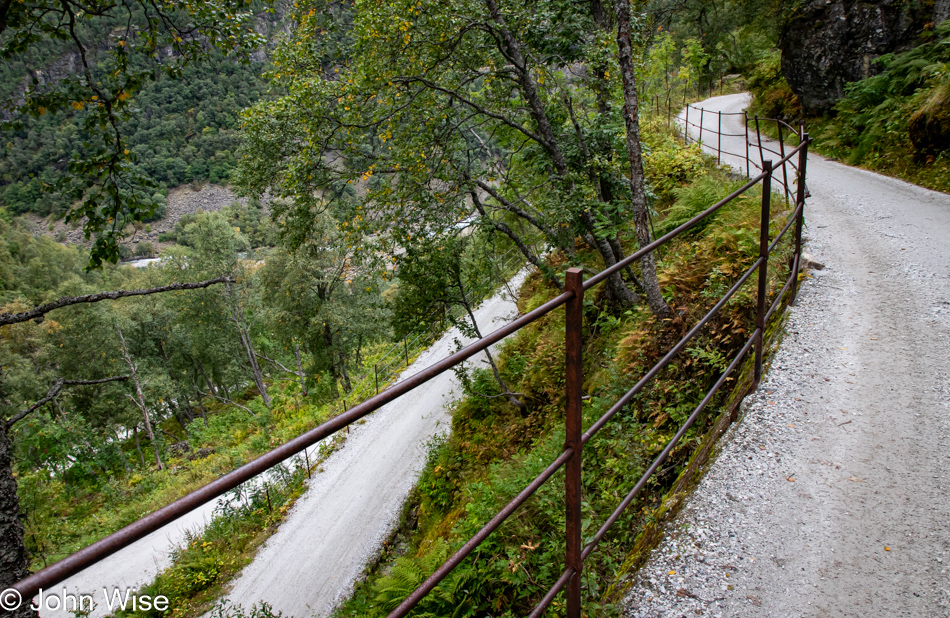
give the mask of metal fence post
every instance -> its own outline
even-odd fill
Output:
[[[757,115],[754,116],[757,138],[757,146],[759,151],[760,157],[760,161],[763,165],[763,173],[764,171],[764,152],[762,148],[761,139],[760,127],[759,123],[759,119]]]
[[[759,334],[755,346],[754,385],[758,384],[762,375],[764,348],[766,301],[768,266],[768,256],[772,165],[772,160],[764,160],[763,165],[763,171],[765,175],[762,182],[762,192],[760,234],[758,285],[757,303],[755,324]]]
[[[747,112],[744,109],[743,111],[745,122],[745,142],[746,152],[745,156],[746,162],[747,178],[751,178],[750,169],[749,139],[749,121]]]
[[[718,110],[717,115],[718,113],[717,144],[717,165],[721,163],[721,150],[722,128],[722,112]]]
[[[409,365],[408,342],[408,336],[403,340],[404,343],[404,347],[405,357],[407,368]]]
[[[378,363],[374,365],[374,375],[375,389],[377,395],[379,392],[379,380],[378,367]]]
[[[782,168],[783,186],[786,205],[789,203],[789,193],[787,171],[785,157],[785,150],[783,137],[782,124],[780,121],[776,120],[776,126],[777,124],[780,152],[780,156],[782,160]]]
[[[798,284],[798,278],[800,269],[802,236],[802,231],[804,216],[804,206],[806,191],[806,173],[807,153],[809,137],[802,127],[801,141],[804,145],[799,152],[798,178],[798,182],[796,202],[796,210],[800,205],[802,209],[798,216],[795,226],[795,249],[793,267],[794,269],[790,294],[789,304],[794,304],[797,298]]]
[[[688,136],[689,128],[689,121],[688,117],[689,105],[686,105],[685,108],[684,132],[684,144],[688,144],[689,140]]]
[[[566,303],[566,322],[565,341],[566,425],[565,448],[574,451],[566,464],[565,486],[566,524],[566,569],[573,569],[574,573],[566,585],[567,618],[581,618],[581,578],[583,565],[582,556],[581,480],[582,468],[582,389],[583,377],[582,354],[583,300],[583,270],[571,267],[566,273],[564,292],[573,291],[576,295]]]
[[[701,114],[699,126],[699,134],[697,142],[701,145],[702,143],[702,135],[704,119],[704,108],[700,108]]]

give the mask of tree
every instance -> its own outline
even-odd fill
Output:
[[[150,442],[152,446],[156,464],[159,470],[165,469],[161,460],[159,446],[155,436],[149,416],[149,410],[146,404],[136,366],[128,352],[121,328],[117,326],[116,330],[121,343],[121,347],[124,359],[129,368],[130,376],[135,387],[135,395],[129,397],[141,411],[144,419],[144,423]]]
[[[624,102],[623,112],[626,129],[626,143],[630,172],[630,191],[632,199],[632,213],[638,240],[641,247],[648,245],[651,241],[640,140],[639,117],[639,105],[632,44],[629,0],[615,0],[616,5],[618,60],[622,81]],[[662,318],[672,318],[672,311],[662,296],[657,279],[654,254],[651,252],[640,259],[641,271],[643,275],[643,286],[650,308],[655,315]]]
[[[463,335],[477,339],[483,338],[474,313],[481,299],[494,288],[494,282],[487,278],[472,280],[468,273],[483,274],[466,262],[469,236],[456,235],[428,238],[412,246],[400,260],[398,274],[401,283],[397,300],[397,319],[404,321],[414,316],[427,314],[437,311],[448,317],[450,321]],[[527,408],[506,385],[500,373],[490,350],[486,349],[485,354],[495,379],[501,391],[512,405],[526,413]],[[455,311],[460,307],[462,311],[461,316],[456,316]]]
[[[194,250],[191,255],[195,262],[194,268],[200,272],[220,274],[226,277],[223,294],[218,295],[226,316],[231,323],[241,345],[252,378],[260,393],[265,406],[270,407],[271,402],[255,348],[249,317],[246,311],[250,299],[249,290],[250,282],[246,265],[238,254],[250,248],[247,239],[232,227],[221,213],[211,213],[199,212],[194,222],[185,227],[184,232]]]
[[[103,260],[114,262],[119,258],[119,243],[125,223],[149,219],[159,207],[153,199],[154,184],[136,168],[126,139],[127,125],[135,111],[130,97],[147,82],[157,79],[159,75],[180,76],[183,68],[205,54],[208,44],[230,52],[245,53],[263,41],[248,25],[250,0],[190,0],[178,3],[155,3],[144,0],[70,0],[17,2],[0,0],[0,57],[5,61],[26,57],[33,52],[44,58],[71,56],[79,68],[78,72],[41,80],[35,72],[25,91],[16,91],[5,105],[14,112],[3,124],[4,131],[22,128],[24,117],[39,117],[68,110],[77,111],[83,149],[68,162],[68,173],[54,190],[78,205],[67,213],[67,221],[82,221],[87,237],[96,236],[90,255],[90,267],[99,267]]]
[[[340,381],[345,392],[352,390],[347,364],[359,359],[361,348],[379,339],[389,321],[388,310],[380,292],[384,282],[378,274],[379,267],[370,256],[364,256],[347,245],[336,221],[326,215],[318,215],[312,226],[310,239],[293,250],[281,246],[271,253],[260,271],[261,285],[266,292],[267,308],[277,339],[289,347],[300,342],[313,359],[315,373],[329,373],[331,395],[337,397],[337,385]],[[298,373],[303,371],[298,359]]]
[[[260,195],[267,189],[288,200],[273,207],[298,238],[306,238],[314,212],[333,211],[345,219],[345,234],[354,245],[373,235],[365,250],[397,252],[430,235],[443,234],[474,211],[485,226],[509,237],[532,263],[540,263],[539,252],[531,249],[536,239],[563,252],[592,271],[597,265],[583,262],[574,241],[580,237],[607,267],[624,258],[620,233],[635,207],[627,175],[638,167],[627,163],[622,106],[617,104],[618,80],[608,15],[599,1],[587,3],[478,0],[432,3],[423,11],[410,0],[361,7],[352,16],[352,30],[320,0],[300,3],[291,36],[276,51],[273,78],[289,94],[258,105],[246,115],[245,138],[235,179],[249,194]],[[639,296],[618,273],[608,279],[609,296],[619,305],[634,304]],[[341,202],[342,187],[361,187],[352,205]],[[329,45],[319,35],[332,27],[347,34]],[[649,267],[641,273],[645,287],[659,289]],[[574,71],[575,66],[605,67],[603,71]],[[338,62],[341,48],[348,61]]]

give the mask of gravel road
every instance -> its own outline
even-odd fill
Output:
[[[687,616],[950,616],[950,505],[948,471],[950,467],[950,197],[811,155],[808,162],[807,250],[827,266],[803,285],[798,305],[790,310],[784,339],[759,390],[743,404],[743,419],[724,436],[718,457],[682,512],[667,527],[665,539],[634,578],[625,605],[628,617]],[[707,110],[740,111],[749,103],[747,94],[712,98],[700,104]],[[733,151],[745,151],[742,139],[722,144]],[[723,118],[723,126],[740,133],[741,123]],[[706,128],[712,128],[717,116],[706,113]]]
[[[298,618],[327,616],[348,593],[397,523],[403,505],[425,462],[428,440],[450,428],[450,418],[444,407],[456,397],[457,385],[454,373],[447,372],[372,414],[364,424],[353,427],[344,447],[330,456],[310,484],[306,494],[298,500],[283,523],[233,585],[226,599],[248,608],[262,600],[287,616]],[[502,291],[484,303],[475,313],[482,332],[492,332],[518,315],[514,300]],[[403,375],[412,375],[454,351],[456,338],[464,343],[470,342],[453,329],[421,355]],[[526,273],[516,276],[506,287],[518,291]]]

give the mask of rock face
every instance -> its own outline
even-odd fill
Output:
[[[862,2],[851,0],[806,0],[793,13],[784,26],[780,42],[783,75],[800,100],[807,114],[828,111],[843,96],[845,84],[871,76],[877,71],[873,61],[882,55],[912,47],[925,24],[945,18],[950,6],[950,0],[925,1],[909,0],[885,0]]]

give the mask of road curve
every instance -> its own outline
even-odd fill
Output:
[[[827,266],[804,283],[797,307],[791,308],[782,344],[759,391],[745,402],[743,419],[728,432],[717,458],[683,510],[667,527],[665,539],[634,578],[625,604],[627,616],[950,616],[950,505],[948,475],[950,464],[950,196],[809,154],[807,180],[811,195],[806,208],[808,250]],[[729,95],[703,101],[706,150],[717,145],[709,133],[719,119],[715,111],[740,112],[748,103],[748,95]],[[743,139],[725,138],[723,148],[744,153]],[[742,132],[738,117],[722,117],[728,132]]]

